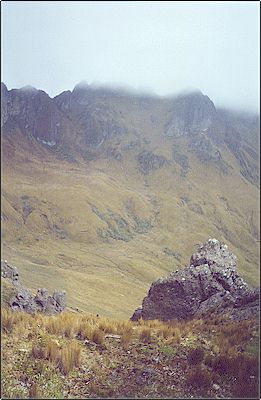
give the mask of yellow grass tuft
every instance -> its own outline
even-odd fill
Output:
[[[60,371],[64,374],[68,374],[71,370],[80,366],[81,358],[81,348],[78,343],[74,342],[72,342],[67,344],[67,345],[63,347],[60,353],[59,360],[59,367]]]
[[[132,338],[133,334],[133,329],[131,326],[130,328],[126,328],[123,332],[121,338],[121,343],[124,349],[127,349],[130,342]]]
[[[91,340],[96,343],[96,344],[101,345],[104,343],[105,335],[103,331],[97,328],[95,328],[92,333],[92,338]]]

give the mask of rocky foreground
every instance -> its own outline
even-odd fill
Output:
[[[229,251],[227,245],[215,239],[209,239],[206,243],[201,245],[196,253],[191,256],[190,265],[184,268],[171,273],[165,278],[161,278],[152,284],[148,294],[144,299],[141,307],[136,310],[131,319],[136,320],[143,318],[144,320],[157,319],[165,321],[174,319],[181,320],[185,320],[195,318],[204,318],[208,317],[212,314],[229,314],[230,318],[237,321],[253,318],[257,318],[259,314],[259,288],[252,290],[236,272],[236,256]]]
[[[259,338],[258,309],[258,291],[251,289],[236,273],[236,259],[226,246],[211,238],[193,254],[189,266],[155,282],[144,300],[142,309],[135,313],[132,320],[114,320],[80,312],[70,312],[51,307],[56,296],[47,296],[41,288],[35,297],[21,285],[18,271],[6,262],[2,262],[2,274],[5,282],[10,280],[16,293],[9,297],[4,284],[2,319],[2,398],[44,398],[48,399],[93,398],[243,398],[259,399]],[[23,296],[24,290],[29,297]]]

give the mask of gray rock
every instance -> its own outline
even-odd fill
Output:
[[[140,308],[136,309],[131,318],[132,321],[136,321],[140,319],[141,317],[142,319],[142,307],[138,307]]]
[[[59,313],[63,311],[66,307],[66,303],[67,301],[66,296],[66,292],[64,291],[55,291],[52,296],[52,297],[54,300],[55,306],[54,311],[57,313]]]
[[[131,319],[136,320],[140,318],[147,319],[161,319],[159,320],[202,318],[206,317],[214,313],[229,313],[232,320],[238,320],[252,318],[258,316],[259,308],[259,289],[251,290],[248,286],[236,272],[236,256],[229,251],[227,246],[215,239],[209,239],[206,243],[200,246],[197,252],[193,254],[190,261],[190,265],[178,271],[170,273],[166,278],[161,278],[152,284],[148,294],[144,299],[142,304],[142,308],[136,310]]]
[[[37,312],[41,312],[50,314],[54,314],[62,312],[66,307],[66,291],[55,291],[52,296],[49,295],[47,290],[43,288],[38,289],[36,296],[34,297],[30,291],[22,286],[19,280],[19,274],[16,268],[8,264],[6,260],[1,260],[1,273],[3,278],[9,278],[17,289],[16,294],[10,298],[9,303],[12,310],[17,311],[23,311],[31,314]]]
[[[34,298],[29,289],[21,288],[15,296],[10,299],[9,304],[11,308],[15,311],[20,310],[31,314],[36,312],[40,312],[50,314],[56,314],[61,312],[65,309],[66,305],[66,292],[55,292],[52,296],[48,295],[47,289],[38,289],[37,295]]]
[[[14,284],[15,283],[19,282],[19,274],[17,268],[8,264],[6,260],[1,260],[1,275],[3,278],[7,278],[11,280]]]
[[[13,311],[24,311],[31,314],[37,311],[37,307],[36,303],[35,303],[32,295],[28,289],[22,288],[21,288],[16,295],[10,299],[9,304]]]

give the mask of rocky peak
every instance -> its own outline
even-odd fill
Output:
[[[237,258],[233,253],[229,252],[227,244],[221,243],[216,239],[210,239],[204,244],[200,245],[197,251],[191,256],[190,263],[190,267],[196,267],[201,265],[206,264],[210,266],[216,264],[221,268],[228,268],[235,271]]]
[[[61,115],[53,100],[44,91],[36,89],[30,86],[26,86],[20,89],[13,89],[6,92],[4,87],[3,89],[5,94],[2,104],[2,113],[3,133],[9,135],[18,131],[25,135],[36,139],[42,143],[50,146],[56,144],[60,135]]]
[[[22,92],[30,94],[35,94],[39,91],[36,88],[30,85],[27,85],[25,86],[20,89],[19,88],[20,92]],[[44,91],[40,91],[42,92],[47,95]]]
[[[231,318],[237,320],[246,319],[258,316],[258,308],[259,291],[250,289],[241,277],[236,273],[236,257],[233,253],[229,252],[227,245],[215,239],[209,239],[207,242],[199,246],[198,251],[192,255],[189,266],[171,273],[167,277],[159,279],[151,285],[148,295],[144,298],[141,309],[136,310],[132,317],[133,321],[141,317],[144,319],[161,319],[159,320],[202,318],[209,316],[212,313],[229,313]]]
[[[185,135],[195,134],[207,131],[211,125],[213,121],[216,111],[215,107],[213,103],[208,97],[197,91],[190,94],[180,95],[173,101],[171,115],[169,121],[166,126],[166,130],[165,135],[171,137],[177,137]]]
[[[1,83],[1,94],[4,95],[2,94],[7,94],[8,90],[6,85],[2,82]]]

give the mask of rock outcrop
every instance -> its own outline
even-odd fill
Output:
[[[60,291],[62,292],[55,291],[52,296],[48,294],[48,292],[45,288],[38,289],[36,296],[34,297],[29,290],[21,287],[16,295],[10,299],[9,304],[13,310],[17,310],[24,311],[28,313],[43,312],[43,313],[54,314],[61,313],[65,309],[66,305],[66,295],[65,291]]]
[[[19,274],[17,268],[12,266],[6,262],[8,261],[6,260],[1,260],[1,275],[3,278],[7,278],[11,280],[14,285],[18,284],[19,282]]]
[[[166,158],[163,156],[155,154],[149,151],[144,151],[139,154],[138,154],[137,158],[141,172],[146,175],[155,170],[160,168],[168,162]]]
[[[189,266],[171,273],[165,278],[161,278],[152,284],[148,294],[144,299],[142,304],[142,308],[135,311],[131,319],[136,320],[142,317],[144,319],[152,319],[169,320],[174,319],[183,320],[194,318],[204,318],[214,313],[228,313],[233,320],[239,320],[257,317],[259,312],[259,289],[252,290],[236,272],[236,256],[229,251],[227,245],[222,243],[215,239],[209,239],[206,243],[200,246],[197,252],[192,255]]]
[[[41,312],[51,314],[56,314],[62,312],[66,307],[66,291],[55,291],[53,295],[49,295],[47,290],[43,288],[38,289],[36,296],[33,296],[31,292],[26,288],[21,285],[19,278],[19,274],[16,267],[11,266],[6,260],[1,260],[1,274],[3,278],[11,279],[12,284],[16,287],[16,294],[9,299],[9,305],[12,310],[16,311],[20,310],[29,313]]]

